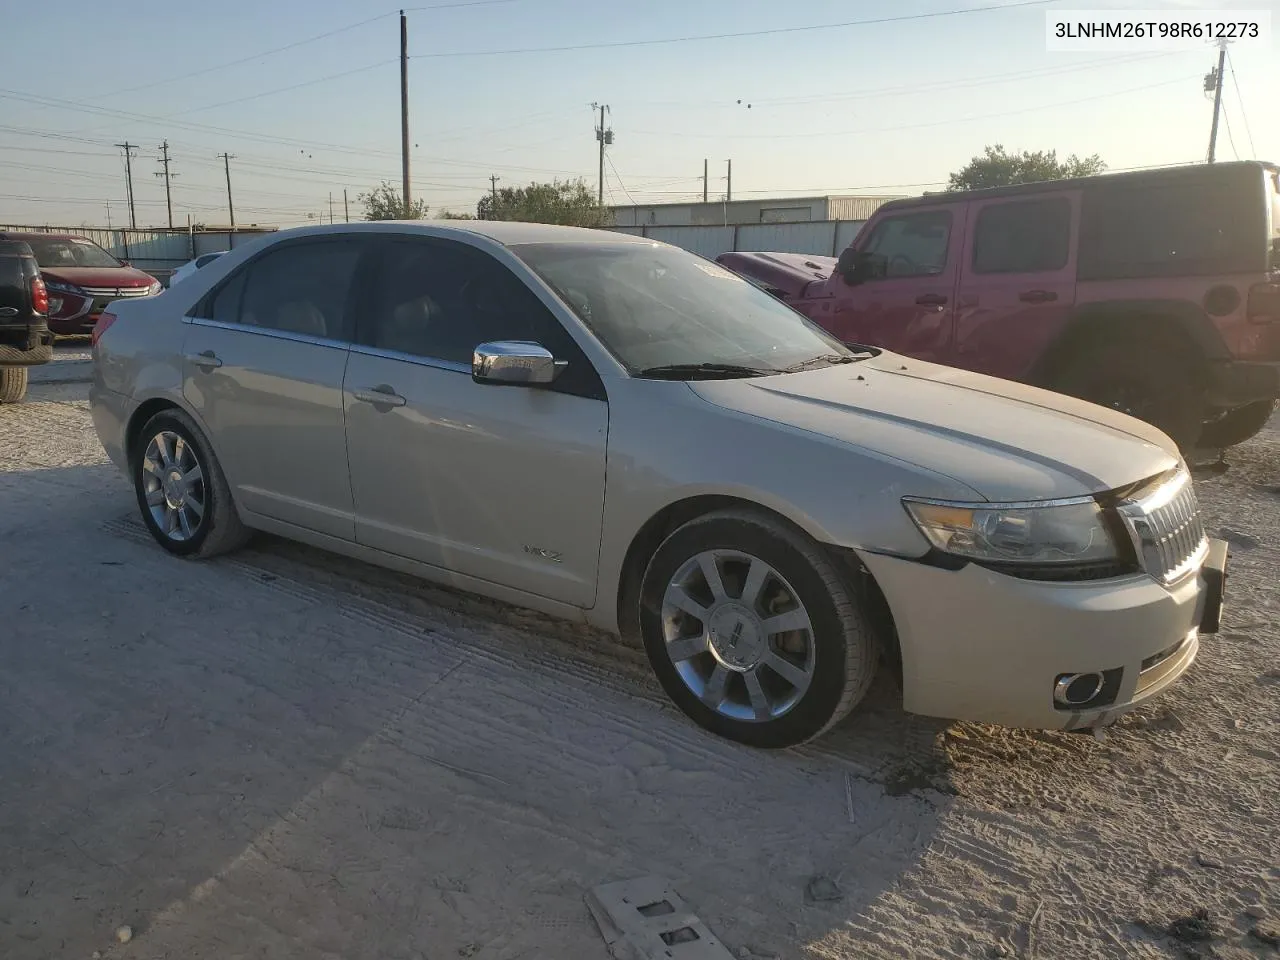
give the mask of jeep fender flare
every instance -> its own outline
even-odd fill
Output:
[[[1231,359],[1226,343],[1210,318],[1199,305],[1185,300],[1124,300],[1091,302],[1075,306],[1065,323],[1033,366],[1027,379],[1031,384],[1051,388],[1068,360],[1088,345],[1138,337],[1150,337],[1152,346],[1174,351],[1200,369],[1206,369],[1209,365]]]

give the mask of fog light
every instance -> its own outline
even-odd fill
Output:
[[[1091,673],[1065,674],[1056,679],[1054,690],[1054,700],[1058,705],[1068,707],[1078,707],[1093,701],[1102,691],[1105,681],[1104,676],[1096,671]]]

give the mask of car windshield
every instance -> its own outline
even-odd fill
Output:
[[[32,249],[38,264],[42,268],[73,267],[102,267],[109,268],[122,266],[121,262],[92,242],[82,239],[31,239],[27,241]]]
[[[857,355],[780,301],[716,264],[679,249],[655,242],[525,244],[513,247],[513,251],[553,289],[618,360],[635,376],[674,367],[702,375],[747,376],[830,362],[847,362]]]

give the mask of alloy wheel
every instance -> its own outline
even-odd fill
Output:
[[[164,430],[152,437],[144,452],[140,466],[146,505],[157,528],[167,538],[175,542],[190,541],[199,531],[204,522],[207,506],[207,490],[202,467],[192,446],[176,432]]]

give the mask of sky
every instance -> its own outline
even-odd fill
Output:
[[[500,187],[579,176],[597,188],[596,103],[609,104],[606,123],[614,132],[604,179],[606,203],[649,203],[701,199],[703,160],[709,160],[711,197],[722,197],[730,158],[734,198],[842,193],[897,196],[935,189],[986,145],[1102,157],[1112,170],[1203,160],[1213,111],[1202,81],[1217,59],[1213,47],[1162,53],[1046,52],[1046,9],[1266,9],[1280,29],[1280,0],[1146,2],[973,0],[809,0],[802,4],[746,0],[407,0],[410,104],[413,191],[432,211],[470,212],[495,175]],[[138,226],[167,223],[160,143],[168,140],[174,223],[226,224],[228,218],[223,153],[228,153],[237,223],[293,225],[331,216],[341,221],[346,189],[352,220],[363,214],[356,197],[384,180],[400,184],[399,8],[340,0],[221,0],[217,3],[75,0],[46,4],[0,0],[0,21],[8,24],[0,97],[0,224],[126,225],[124,141],[139,145],[132,162]],[[1217,157],[1279,160],[1280,44],[1231,47]],[[946,13],[1001,4],[1009,8]]]

